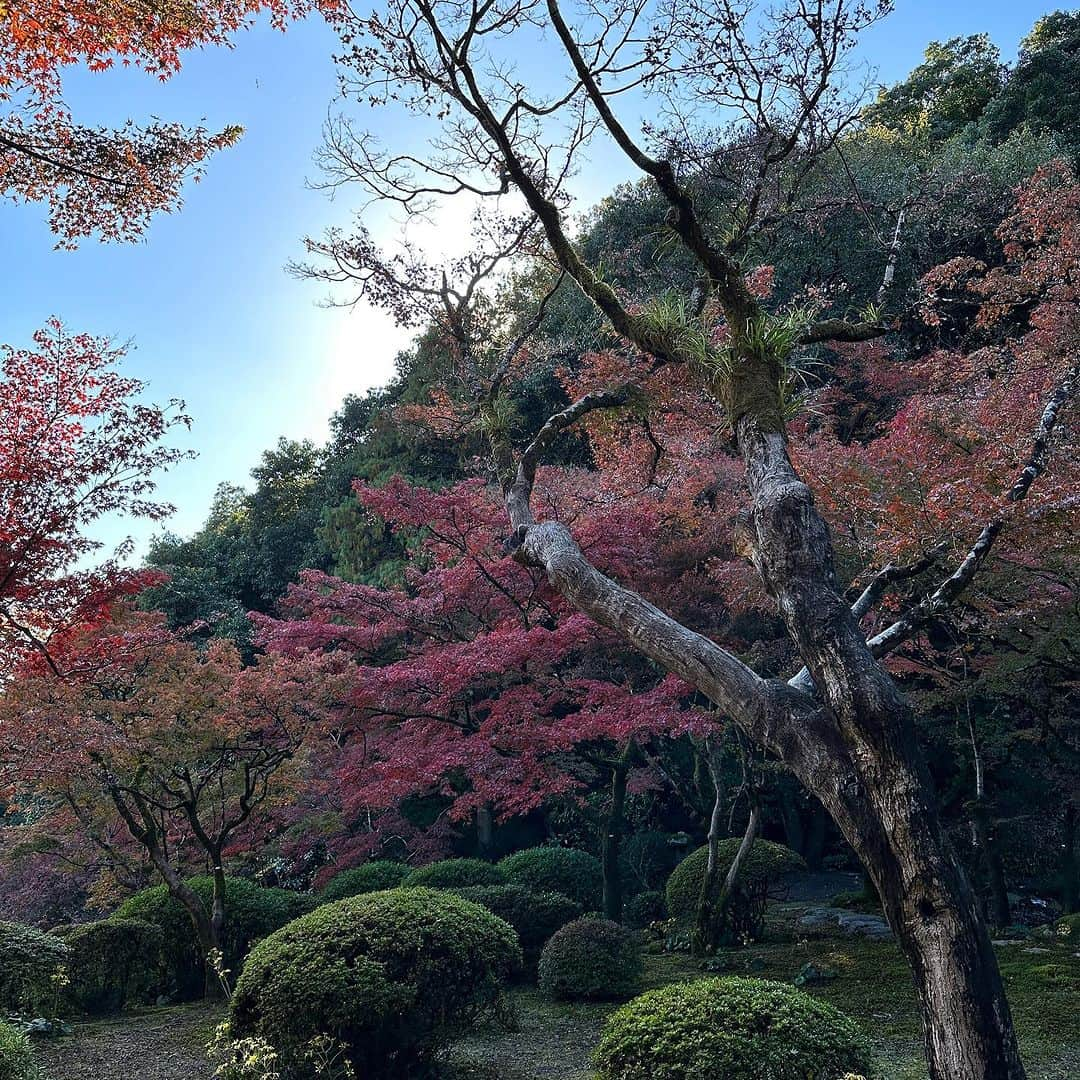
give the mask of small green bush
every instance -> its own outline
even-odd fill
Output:
[[[401,888],[349,898],[326,905],[282,928],[253,949],[237,983],[230,1006],[231,1035],[235,1038],[260,1037],[270,1043],[288,1068],[302,1074],[304,1048],[321,1035],[345,1046],[350,1064],[365,1078],[408,1075],[411,1068],[428,1061],[432,1052],[479,1017],[501,1004],[501,982],[521,961],[515,930],[485,909],[450,892],[423,888]]]
[[[757,838],[743,866],[738,886],[737,900],[732,906],[731,913],[736,929],[755,937],[760,932],[770,885],[785,874],[805,868],[805,863],[797,853],[779,844]],[[708,858],[708,847],[703,846],[690,854],[677,866],[668,881],[666,892],[667,905],[670,916],[681,924],[691,924],[695,919]],[[725,876],[741,844],[741,838],[730,838],[720,842],[718,849],[719,873]]]
[[[495,865],[478,859],[464,858],[454,858],[426,865],[411,871],[401,883],[405,888],[421,887],[443,889],[457,889],[474,886],[484,886],[506,884],[507,880],[505,873]]]
[[[624,920],[627,926],[633,929],[644,929],[653,923],[664,920],[667,916],[665,896],[662,892],[654,891],[640,893],[627,901],[624,911]]]
[[[399,886],[410,872],[410,867],[404,864],[387,860],[377,860],[346,870],[334,876],[319,895],[318,900],[320,904],[333,902],[345,898],[370,892],[381,891]]]
[[[161,959],[164,936],[160,927],[146,921],[133,919],[113,919],[54,928],[51,932],[68,946],[70,953],[66,966],[68,983],[63,994],[74,1010],[94,1014],[122,1011],[128,1003],[145,1004],[153,1000],[161,980]]]
[[[6,1023],[0,1021],[0,1080],[37,1080],[40,1074],[35,1062],[31,1043],[27,1036]]]
[[[534,892],[520,885],[495,885],[491,886],[474,886],[458,890],[457,894],[484,907],[508,923],[517,931],[525,961],[530,966],[536,963],[544,946],[554,933],[570,922],[582,915],[582,906],[562,894],[551,892]]]
[[[205,969],[197,937],[188,911],[169,892],[166,886],[158,885],[141,891],[126,900],[114,914],[114,918],[143,920],[160,927],[163,933],[162,960],[167,990],[184,1001],[200,997],[204,991]],[[262,888],[245,879],[227,878],[225,890],[226,919],[222,945],[225,966],[233,979],[253,944],[312,908],[313,897],[281,888]],[[188,881],[208,912],[212,904],[213,882],[209,876],[199,876]]]
[[[616,1011],[607,1021],[593,1059],[597,1080],[838,1080],[847,1073],[868,1074],[871,1065],[869,1048],[855,1023],[831,1006],[785,984],[749,978],[729,977],[668,986],[642,995]]]
[[[605,1000],[628,996],[640,988],[643,971],[640,949],[634,935],[618,924],[602,918],[581,918],[566,925],[554,934],[543,950],[538,967],[538,986],[543,993],[554,998]]]
[[[579,903],[585,910],[600,909],[603,899],[603,871],[600,861],[588,853],[579,850],[550,846],[523,850],[502,859],[498,865],[503,870],[510,882],[522,885],[535,891],[552,891],[560,893]]]
[[[694,851],[678,864],[668,881],[666,895],[669,912],[674,919],[691,920],[696,913],[701,888],[708,860],[708,848],[706,844]],[[782,845],[767,840],[757,839],[742,867],[741,881],[745,886],[767,885],[783,875],[805,868],[805,863],[797,853]],[[720,841],[718,848],[718,860],[721,877],[726,874],[741,844],[741,838],[734,837]]]
[[[18,923],[0,922],[0,1013],[30,1016],[56,1016],[59,1011],[61,989],[69,954],[67,945],[57,937]]]

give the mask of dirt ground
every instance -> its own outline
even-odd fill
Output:
[[[198,1003],[149,1010],[101,1021],[77,1023],[73,1035],[39,1044],[39,1061],[48,1080],[211,1080],[212,1073],[205,1048],[223,1014],[223,1006]]]

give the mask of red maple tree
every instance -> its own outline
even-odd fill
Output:
[[[162,407],[141,401],[145,384],[116,370],[125,350],[103,339],[69,332],[55,319],[35,335],[32,348],[3,347],[0,386],[0,670],[8,674],[28,649],[48,655],[54,635],[100,618],[118,595],[137,591],[148,582],[148,574],[122,565],[130,543],[98,566],[89,565],[102,546],[87,529],[104,517],[121,514],[158,521],[173,508],[154,498],[155,474],[189,455],[160,443],[172,428],[189,424],[179,400]]]
[[[236,142],[242,130],[234,125],[217,132],[158,119],[142,126],[131,121],[118,130],[78,123],[63,99],[63,73],[76,64],[98,73],[118,64],[136,66],[164,80],[179,70],[184,50],[229,44],[233,34],[265,11],[279,27],[314,10],[332,13],[336,0],[217,0],[201,4],[114,1],[59,3],[54,0],[13,0],[0,7],[0,105],[7,109],[0,119],[0,190],[18,201],[46,201],[59,246],[72,248],[80,238],[97,233],[105,240],[131,240],[140,237],[152,213],[177,206],[184,179],[199,176],[207,155]]]
[[[0,716],[8,749],[0,770],[10,805],[28,815],[29,824],[17,833],[23,846],[45,836],[52,857],[82,864],[94,857],[108,870],[133,883],[149,867],[188,911],[205,954],[220,947],[226,922],[225,857],[232,846],[254,851],[276,820],[270,809],[289,794],[301,766],[304,741],[332,723],[344,689],[322,658],[289,659],[268,656],[246,669],[235,646],[218,640],[204,649],[168,630],[161,615],[136,613],[122,605],[112,607],[106,620],[72,629],[56,642],[48,663],[37,653],[26,658],[0,701]],[[215,885],[209,911],[184,878],[194,868],[211,874]],[[208,991],[217,987],[217,979],[207,978]]]

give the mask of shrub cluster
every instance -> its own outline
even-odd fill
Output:
[[[25,925],[0,921],[0,1015],[17,1014],[27,1016],[56,1016],[59,1011],[61,989],[69,953],[67,945],[57,937]]]
[[[168,991],[185,1000],[200,997],[204,990],[205,966],[197,936],[187,909],[170,894],[165,885],[147,888],[127,899],[114,914],[114,918],[142,920],[158,926],[162,932],[162,964]],[[310,909],[314,902],[311,896],[279,888],[262,888],[245,879],[227,878],[225,890],[226,919],[222,945],[225,966],[234,977],[253,944]],[[213,880],[208,875],[187,880],[208,912],[212,906]]]
[[[420,887],[444,889],[457,889],[474,886],[500,885],[507,882],[506,874],[497,866],[479,859],[465,858],[454,858],[426,865],[410,871],[400,884],[409,887]]]
[[[0,1080],[38,1080],[39,1072],[36,1066],[30,1041],[27,1036],[10,1025],[0,1021]]]
[[[640,949],[635,936],[617,923],[601,918],[584,917],[566,925],[554,934],[543,950],[538,967],[538,985],[543,993],[554,998],[603,1000],[625,997],[640,989],[643,967]]]
[[[530,967],[536,963],[545,944],[563,926],[582,915],[581,905],[557,892],[535,892],[520,885],[473,886],[458,890],[458,895],[484,907],[508,923],[517,931],[525,962]]]
[[[785,984],[749,978],[728,977],[674,985],[642,995],[616,1011],[607,1022],[593,1060],[598,1080],[837,1080],[847,1074],[867,1074],[870,1068],[870,1051],[856,1024],[832,1006]]]
[[[666,897],[670,916],[680,920],[691,920],[695,915],[707,866],[708,848],[706,844],[688,855],[675,869],[667,883]],[[769,884],[785,874],[805,868],[805,863],[797,853],[782,845],[758,838],[741,868],[741,884],[747,888],[758,888]],[[720,841],[717,854],[721,877],[726,874],[741,844],[741,838],[735,837]]]
[[[522,885],[535,891],[551,891],[560,893],[579,903],[585,911],[601,908],[603,898],[603,871],[600,861],[588,853],[575,849],[547,846],[523,850],[502,859],[498,865],[510,882]]]
[[[341,872],[330,879],[318,897],[319,903],[328,903],[362,894],[394,888],[402,884],[404,879],[410,872],[410,868],[405,864],[387,860],[376,860]]]
[[[797,853],[782,845],[758,838],[742,866],[738,888],[729,914],[735,930],[755,937],[760,933],[770,886],[783,875],[805,868],[805,863]],[[673,919],[686,925],[695,919],[707,866],[708,850],[707,844],[688,855],[675,869],[667,883],[666,896],[668,912]],[[741,838],[729,838],[719,842],[717,855],[721,878],[726,874],[741,844]]]
[[[153,1000],[161,981],[161,959],[164,936],[160,927],[142,920],[117,918],[89,923],[56,927],[51,932],[65,943],[70,951],[66,964],[67,980],[64,996],[74,1010],[94,1014],[122,1011],[127,1004],[144,1004]]]
[[[287,1068],[303,1071],[303,1058],[313,1039],[324,1036],[344,1047],[352,1067],[364,1078],[406,1075],[448,1039],[501,1002],[501,982],[521,961],[514,929],[482,907],[449,892],[422,888],[402,888],[357,896],[320,907],[271,935],[251,952],[231,997],[230,1029],[234,1038],[260,1038],[272,1044]]]

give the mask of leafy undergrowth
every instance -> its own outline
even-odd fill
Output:
[[[860,1020],[879,1054],[879,1075],[890,1080],[925,1080],[919,1024],[910,977],[903,959],[892,944],[849,939],[793,940],[788,939],[723,953],[712,966],[717,973],[748,974],[790,982],[807,964],[836,973],[833,978],[803,987]],[[220,1006],[192,1005],[149,1010],[123,1018],[76,1025],[75,1035],[41,1047],[41,1062],[50,1080],[210,1080],[204,1047],[222,1011]],[[610,1003],[576,1004],[547,1002],[534,989],[513,990],[520,1030],[510,1033],[493,1027],[484,1029],[459,1042],[447,1060],[446,1080],[589,1080],[589,1058],[605,1018],[616,1006]],[[1031,1080],[1073,1080],[1080,1075],[1080,1030],[1075,1021],[1080,1005],[1080,959],[1063,949],[1024,952],[1042,947],[1038,940],[998,949]],[[650,988],[703,977],[700,963],[683,954],[646,956],[646,986]],[[773,927],[780,937],[785,928]]]

